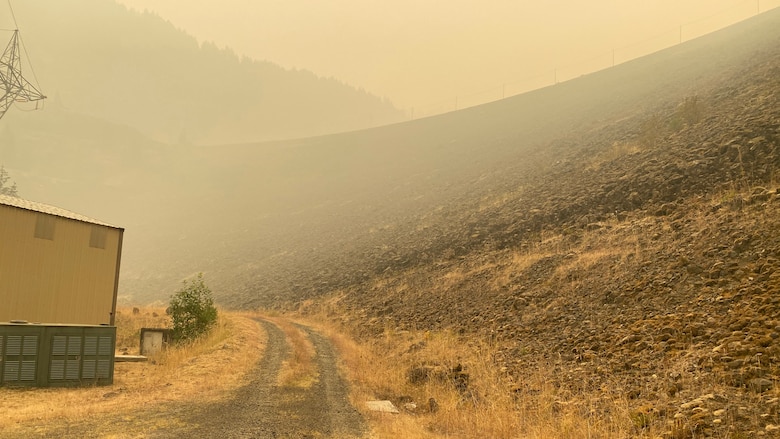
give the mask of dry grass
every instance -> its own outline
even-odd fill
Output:
[[[499,264],[500,268],[493,276],[490,287],[494,290],[499,290],[512,283],[513,280],[537,262],[547,257],[552,256],[553,253],[520,251],[515,250],[510,252],[503,258]]]
[[[555,271],[555,276],[561,279],[573,281],[586,277],[593,268],[600,264],[605,263],[613,265],[625,261],[629,255],[636,255],[635,246],[626,246],[608,248],[604,247],[572,255],[571,259],[565,263],[557,267]]]
[[[518,382],[498,368],[494,359],[499,353],[491,343],[464,339],[448,332],[386,332],[383,338],[357,343],[320,317],[310,317],[307,324],[317,327],[329,337],[339,353],[343,371],[352,385],[351,401],[371,424],[371,438],[402,438],[415,439],[454,438],[617,438],[630,437],[636,433],[627,402],[607,393],[595,395],[570,395],[563,392],[550,381],[552,374],[545,366],[529,370],[522,382]],[[416,384],[409,382],[408,371],[425,365],[439,371],[449,371],[459,366],[470,376],[466,390],[456,388],[452,381],[445,378],[432,378]],[[365,402],[378,399],[388,399],[400,405],[401,414],[395,415],[367,411]],[[403,401],[413,400],[417,408],[405,407]],[[436,402],[437,410],[431,411],[429,402],[432,397]]]
[[[103,413],[125,413],[129,416],[140,414],[140,409],[149,409],[151,405],[169,402],[186,401],[196,398],[200,401],[215,401],[223,398],[246,382],[246,374],[253,368],[261,354],[265,341],[265,335],[257,324],[245,316],[221,312],[217,326],[208,336],[188,345],[175,347],[143,363],[116,363],[113,385],[72,389],[55,388],[45,389],[20,389],[0,388],[0,429],[4,436],[24,437],[25,432],[45,433],[51,425],[76,423]],[[160,310],[144,309],[134,317],[131,309],[121,310],[117,319],[119,340],[137,352],[139,339],[135,328],[158,325],[153,314]],[[224,374],[225,369],[234,372],[228,375]]]
[[[574,391],[553,381],[562,377],[562,372],[553,365],[530,363],[522,369],[523,377],[511,376],[499,366],[502,353],[491,341],[459,336],[448,331],[424,332],[386,330],[383,337],[354,341],[342,334],[345,329],[329,323],[329,319],[340,315],[338,297],[301,310],[307,315],[309,325],[319,327],[333,342],[340,354],[344,372],[352,384],[352,402],[370,422],[373,438],[429,438],[607,438],[650,437],[657,432],[636,428],[646,416],[656,416],[651,413],[639,413],[625,398],[625,392],[618,388]],[[529,248],[508,250],[490,259],[479,260],[472,265],[452,267],[438,278],[437,288],[444,290],[484,272],[492,273],[491,288],[500,289],[512,284],[539,261],[549,257],[566,256],[564,263],[558,266],[551,281],[575,284],[571,276],[608,264],[633,264],[642,259],[640,242],[635,229],[613,220],[602,229],[586,231],[574,241],[561,234],[543,235]],[[430,379],[414,385],[409,379],[409,370],[425,366],[444,373],[461,367],[469,375],[468,389],[458,389],[451,379]],[[376,399],[390,399],[403,411],[398,415],[368,412],[364,402]],[[403,401],[411,400],[418,406],[414,409],[405,408]],[[437,411],[431,411],[428,404],[431,397],[436,401]]]
[[[586,169],[597,171],[603,166],[626,155],[630,155],[640,152],[642,149],[639,143],[635,142],[613,142],[611,146],[593,156],[586,165]],[[644,142],[649,142],[651,147],[654,142],[657,135],[654,131],[652,140],[644,140]],[[657,130],[654,126],[651,130]]]
[[[486,196],[481,199],[479,204],[478,211],[481,212],[491,209],[498,209],[505,205],[510,201],[517,200],[523,195],[524,191],[522,187],[519,187],[512,191]]]
[[[499,365],[504,363],[501,350],[489,341],[460,336],[446,331],[424,332],[386,330],[381,337],[368,337],[358,343],[341,332],[359,329],[354,321],[346,329],[330,323],[328,319],[342,314],[337,297],[310,308],[309,318],[321,325],[341,354],[345,373],[353,385],[352,402],[369,419],[374,438],[587,438],[621,438],[700,437],[690,429],[696,423],[686,423],[690,414],[675,411],[681,402],[708,393],[727,394],[728,384],[720,377],[698,369],[694,361],[712,354],[711,347],[689,345],[679,355],[673,356],[641,385],[660,388],[654,401],[633,400],[629,390],[631,384],[619,377],[590,387],[577,370],[578,364],[563,362],[549,365],[532,352],[515,357],[517,367],[502,371]],[[630,270],[653,259],[654,247],[648,247],[649,233],[676,233],[669,217],[607,219],[598,228],[582,232],[572,241],[562,234],[542,236],[531,246],[445,267],[436,278],[436,286],[425,294],[438,294],[454,285],[469,283],[487,267],[492,277],[491,288],[499,289],[516,284],[521,275],[543,258],[554,257],[560,262],[549,281],[551,286],[574,295],[579,284],[587,282],[587,273],[611,270]],[[447,372],[459,365],[469,374],[468,391],[459,390],[447,379],[433,379],[417,384],[410,383],[408,372],[423,365]],[[397,415],[367,412],[365,401],[390,398],[403,412]],[[686,396],[667,393],[662,377],[679,377]],[[692,216],[701,233],[715,233],[711,218]],[[765,395],[748,395],[759,405],[780,395],[780,389],[774,389]],[[710,210],[709,206],[723,202],[716,197],[700,200],[702,212]],[[429,398],[437,400],[438,410],[433,412],[428,409]],[[531,319],[538,314],[529,305],[523,312]],[[417,409],[405,409],[402,400],[417,403]],[[393,283],[384,280],[381,285],[392,295]],[[714,437],[733,437],[725,430],[713,432]],[[751,221],[767,221],[760,214],[753,212]],[[569,300],[564,293],[560,293],[561,301]]]
[[[134,307],[119,307],[117,311],[115,324],[117,328],[117,335],[116,346],[118,351],[133,355],[139,354],[140,348],[140,332],[142,328],[162,328],[171,327],[171,320],[169,316],[165,314],[165,308],[161,307],[146,307],[142,308]]]

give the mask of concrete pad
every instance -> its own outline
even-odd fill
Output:
[[[369,410],[379,412],[397,414],[401,412],[394,405],[391,401],[383,400],[385,401],[370,401],[366,402],[366,405]]]

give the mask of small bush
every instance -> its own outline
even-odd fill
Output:
[[[205,284],[202,273],[199,273],[196,279],[183,282],[184,286],[171,297],[169,311],[173,324],[173,337],[175,341],[180,342],[196,339],[207,332],[215,323],[217,319],[217,311],[214,305],[211,291]]]

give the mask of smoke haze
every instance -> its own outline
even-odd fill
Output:
[[[133,8],[155,8],[155,14],[130,9],[111,0],[29,0],[14,3],[26,50],[47,99],[44,112],[16,104],[0,122],[0,162],[18,184],[20,196],[71,210],[126,228],[120,286],[122,299],[134,303],[163,299],[187,277],[205,271],[226,305],[249,306],[328,293],[393,268],[432,263],[457,254],[462,236],[486,239],[488,235],[470,214],[510,197],[523,207],[523,191],[564,160],[552,146],[560,143],[583,149],[582,134],[626,120],[637,125],[646,111],[675,104],[683,97],[697,94],[712,78],[743,64],[762,46],[776,45],[778,9],[701,39],[691,40],[697,32],[724,18],[755,16],[757,2],[657,2],[627,6],[620,2],[558,2],[528,5],[496,1],[487,6],[458,2],[335,3],[239,2],[132,1]],[[447,100],[451,110],[455,95],[533,75],[546,74],[541,86],[552,85],[552,68],[560,84],[469,110],[408,122],[398,107],[416,107],[415,120],[426,114],[425,102]],[[617,67],[591,75],[567,67],[616,46]],[[619,62],[665,46],[675,47],[629,63]],[[15,25],[8,15],[0,15],[0,29]]]
[[[411,0],[385,1],[341,0],[324,2],[228,0],[223,1],[155,0],[119,0],[130,7],[153,11],[200,39],[231,47],[241,54],[259,59],[267,59],[287,67],[304,68],[325,76],[332,76],[390,99],[401,108],[418,107],[418,114],[435,110],[436,104],[451,104],[455,98],[490,92],[482,99],[499,98],[502,86],[542,75],[544,81],[553,81],[553,69],[588,61],[617,49],[618,58],[628,59],[647,54],[645,42],[657,50],[678,40],[680,25],[684,25],[682,39],[692,38],[755,14],[757,9],[776,7],[780,1],[711,0],[631,2],[613,0],[581,1],[563,0],[540,2],[457,0],[453,1]]]

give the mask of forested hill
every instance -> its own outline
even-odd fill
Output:
[[[58,104],[69,110],[131,127],[159,142],[178,144],[218,144],[309,136],[352,130],[399,121],[404,115],[389,102],[332,78],[323,78],[304,70],[287,70],[268,61],[260,61],[240,57],[228,48],[220,48],[210,43],[199,44],[196,39],[154,14],[132,10],[111,0],[26,0],[12,4],[24,45],[42,89],[50,98],[47,105]],[[9,15],[1,14],[0,28],[10,29],[14,24]]]

